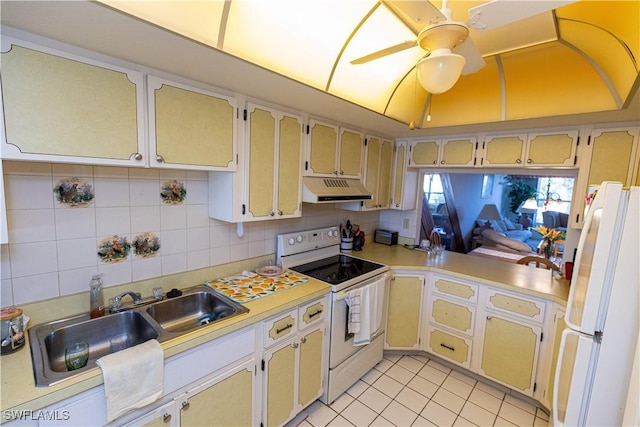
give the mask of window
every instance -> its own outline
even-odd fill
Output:
[[[427,203],[433,219],[435,228],[442,228],[443,224],[448,220],[448,214],[446,206],[446,203],[441,180],[439,174],[425,174],[424,178],[423,189]]]

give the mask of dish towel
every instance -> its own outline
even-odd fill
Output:
[[[358,316],[359,320],[359,326],[357,330],[349,331],[354,333],[354,346],[362,346],[370,343],[373,336],[375,336],[380,327],[384,308],[384,292],[385,280],[379,280],[351,292],[359,294]],[[350,314],[350,324],[352,322]]]
[[[348,307],[348,312],[347,327],[349,333],[356,333],[360,332],[361,325],[360,314],[361,307],[362,287],[354,290],[347,292],[345,299],[345,301]]]
[[[95,361],[101,369],[103,374],[107,407],[107,416],[109,423],[129,411],[134,409],[143,407],[159,399],[163,394],[164,352],[158,341],[154,339],[127,349],[110,354]]]

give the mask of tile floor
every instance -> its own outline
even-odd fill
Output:
[[[455,370],[450,369],[435,361],[422,356],[404,356],[385,354],[385,358],[331,405],[327,406],[318,401],[313,404],[289,423],[287,427],[352,426],[523,426],[531,427],[547,426],[549,417],[544,411],[524,401]]]

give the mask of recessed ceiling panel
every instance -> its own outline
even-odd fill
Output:
[[[336,69],[328,89],[330,93],[352,101],[379,112],[384,111],[387,103],[397,85],[404,76],[426,52],[419,48],[415,47],[381,57],[365,63],[354,65],[351,61],[376,51],[402,42],[415,40],[415,35],[393,16],[389,10],[380,6],[362,25],[346,47]]]
[[[376,0],[344,1],[337,0],[315,1],[285,0],[252,1],[237,0],[231,3],[223,50],[294,79],[324,90],[334,63],[352,31],[371,9],[376,4]]]
[[[519,119],[612,110],[617,108],[615,101],[605,83],[589,62],[573,50],[557,42],[538,46],[501,55],[505,76],[506,98],[506,120]]]
[[[217,46],[224,1],[137,1],[101,0],[100,2],[129,14],[203,43],[215,47]]]

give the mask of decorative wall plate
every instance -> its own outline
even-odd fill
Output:
[[[101,240],[98,246],[98,250],[97,254],[101,261],[107,263],[119,262],[125,260],[128,256],[131,246],[125,237],[115,235]]]
[[[160,248],[160,240],[158,236],[154,233],[149,232],[145,232],[135,236],[132,242],[132,247],[133,245],[135,255],[139,257],[146,258],[155,257]]]
[[[84,179],[76,177],[70,178],[63,178],[54,186],[53,191],[59,203],[65,205],[72,207],[84,207],[89,205],[93,200],[95,196],[92,185]]]
[[[163,202],[167,204],[182,204],[186,196],[187,192],[184,183],[180,182],[176,180],[171,180],[163,183],[160,194]]]

